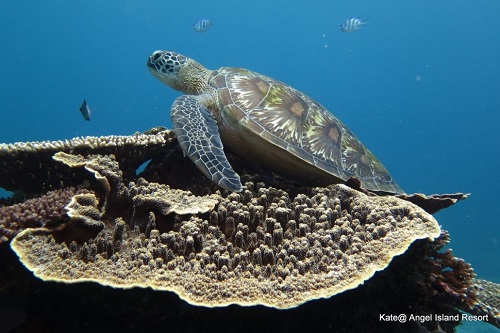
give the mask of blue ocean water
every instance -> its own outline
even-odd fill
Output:
[[[437,193],[472,192],[470,198],[435,215],[441,225],[450,232],[454,254],[471,263],[480,278],[500,282],[500,207],[497,194],[500,187],[500,144],[497,136],[500,119],[500,20],[500,2],[495,0],[441,0],[374,1],[355,0],[300,2],[255,0],[250,2],[200,1],[170,2],[157,0],[139,1],[77,1],[49,0],[41,2],[19,0],[1,2],[0,65],[0,142],[65,139],[89,135],[130,134],[160,125],[170,127],[169,110],[172,101],[180,94],[163,85],[150,75],[145,65],[148,56],[156,49],[173,50],[194,58],[208,68],[224,66],[245,67],[288,83],[314,98],[341,119],[384,164],[406,192]],[[360,16],[368,18],[367,26],[351,34],[341,33],[339,26],[345,19]],[[207,32],[197,33],[191,26],[201,18],[211,18],[215,24]],[[91,122],[84,121],[78,109],[84,97],[93,111]],[[490,329],[476,324],[471,330]]]

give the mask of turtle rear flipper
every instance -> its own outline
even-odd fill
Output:
[[[219,186],[230,191],[239,192],[242,190],[242,186],[239,175],[235,172],[229,163],[224,153],[222,144],[218,130],[217,124],[211,113],[192,96],[184,95],[179,97],[175,100],[171,110],[171,118],[173,127],[182,150],[195,164],[201,172]]]

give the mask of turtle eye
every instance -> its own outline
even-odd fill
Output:
[[[154,53],[152,59],[155,63],[156,62],[161,58],[161,53]]]

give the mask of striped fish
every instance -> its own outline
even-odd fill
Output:
[[[193,29],[197,32],[204,32],[208,30],[209,30],[210,26],[213,24],[211,19],[200,19],[199,21],[194,24],[193,25]]]
[[[86,100],[84,99],[81,106],[79,110],[80,110],[81,113],[85,120],[90,121],[91,111],[87,104]]]
[[[340,25],[340,30],[344,32],[344,33],[348,33],[353,32],[360,29],[362,26],[366,25],[366,21],[367,19],[360,17],[356,17],[358,18],[353,18],[347,19],[344,23]]]

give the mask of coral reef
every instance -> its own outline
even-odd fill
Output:
[[[396,196],[400,198],[408,201],[413,203],[422,208],[430,214],[434,214],[440,210],[451,206],[458,202],[458,201],[466,199],[470,194],[459,193],[451,194],[443,194],[425,195],[420,193],[412,194],[411,195],[401,194]]]
[[[113,154],[118,162],[125,178],[135,177],[136,170],[140,165],[149,160],[162,157],[177,144],[172,131],[164,131],[160,128],[156,128],[144,133],[139,133],[129,136],[122,136],[82,137],[61,141],[21,142],[9,144],[0,144],[0,187],[13,192],[21,190],[28,195],[32,193],[39,194],[47,191],[80,184],[84,178],[88,176],[87,173],[77,173],[69,172],[65,166],[52,160],[54,154],[61,151],[73,154],[92,154],[109,155]]]
[[[411,202],[420,207],[430,214],[434,214],[439,211],[453,205],[459,201],[467,199],[470,195],[470,193],[441,194],[426,195],[419,193],[412,194],[399,194],[394,196],[405,200]],[[355,178],[351,178],[345,183],[350,187],[364,193],[368,195],[376,195],[362,188],[361,182]]]
[[[48,227],[54,227],[66,222],[68,219],[65,208],[75,194],[86,193],[90,190],[82,189],[76,189],[73,187],[68,187],[60,190],[50,191],[40,197],[29,199],[21,203],[0,207],[0,243],[10,240],[22,230],[27,228]]]
[[[282,309],[298,307],[305,312],[322,302],[329,304],[329,321],[357,331],[386,327],[378,318],[379,313],[401,313],[426,315],[430,313],[456,314],[459,309],[475,314],[489,314],[491,323],[498,326],[498,285],[475,279],[471,266],[441,248],[450,240],[429,213],[449,206],[468,196],[463,194],[436,196],[412,195],[401,197],[377,196],[357,188],[355,178],[344,185],[334,185],[324,188],[310,188],[246,164],[230,154],[231,163],[240,173],[245,185],[241,193],[222,192],[186,162],[173,139],[173,133],[157,130],[117,140],[105,139],[113,144],[85,144],[76,139],[65,145],[57,143],[0,145],[0,161],[4,162],[6,174],[16,173],[10,165],[17,150],[25,172],[29,173],[28,160],[35,160],[44,166],[30,172],[41,173],[41,180],[31,185],[16,174],[11,181],[1,179],[6,189],[26,191],[30,198],[55,187],[68,195],[53,205],[59,212],[50,223],[44,222],[42,214],[32,220],[21,218],[24,223],[11,227],[16,208],[31,201],[0,207],[4,240],[14,237],[10,245],[24,265],[45,281],[79,282],[90,281],[121,288],[142,287],[172,291],[190,303],[214,308],[231,304],[260,305]],[[441,330],[452,333],[458,322],[431,322],[424,323],[390,324],[394,331],[423,332]],[[149,160],[147,167],[137,175],[137,167]],[[230,307],[226,312],[253,311]],[[369,305],[352,307],[370,298]],[[37,207],[29,205],[25,208],[36,213]],[[30,200],[43,201],[44,195]],[[66,214],[60,213],[64,202]],[[345,318],[349,310],[352,318]],[[78,186],[80,192],[69,186]]]
[[[467,307],[461,307],[464,311],[478,315],[488,314],[488,322],[500,328],[500,284],[494,283],[493,282],[481,279],[474,279],[474,291],[476,294],[474,301]]]

